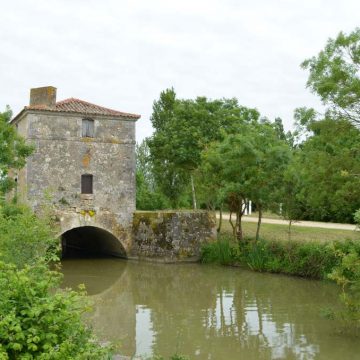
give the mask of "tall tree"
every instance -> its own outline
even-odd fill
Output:
[[[327,117],[321,120],[311,122],[307,126],[312,135],[307,138],[300,146],[297,156],[298,165],[297,170],[301,178],[302,185],[297,194],[297,198],[303,211],[302,218],[322,221],[353,222],[353,214],[360,206],[360,130],[346,119],[335,119]]]
[[[174,112],[178,102],[175,91],[171,88],[161,92],[159,99],[153,103],[153,112],[151,117],[151,121],[154,129],[154,134],[147,141],[150,151],[150,158],[152,165],[153,173],[155,181],[160,190],[170,201],[173,208],[178,208],[181,197],[188,184],[188,176],[186,172],[176,166],[172,159],[171,153],[169,153],[169,138],[168,129],[174,120]]]
[[[196,196],[193,175],[201,163],[201,153],[206,146],[213,141],[219,140],[227,133],[236,132],[242,122],[257,119],[259,115],[255,109],[249,109],[239,106],[235,99],[210,100],[204,97],[199,97],[194,100],[178,100],[173,89],[169,89],[161,93],[159,100],[154,103],[152,120],[155,131],[153,136],[148,140],[155,172],[160,175],[159,181],[163,182],[170,179],[179,181],[166,184],[163,189],[168,192],[171,188],[173,193],[178,195],[191,183],[193,206],[196,209]],[[173,196],[168,196],[174,200]]]
[[[230,211],[230,222],[233,229],[234,237],[241,241],[243,237],[242,224],[242,218],[244,214],[246,202],[250,199],[256,204],[259,211],[257,238],[259,238],[262,210],[269,205],[272,191],[278,186],[281,180],[282,172],[289,158],[290,147],[284,140],[280,140],[272,124],[265,122],[243,123],[239,133],[226,136],[223,141],[211,144],[204,153],[204,164],[210,173],[216,173],[217,179],[223,199]],[[232,214],[235,214],[235,222],[232,221]]]
[[[255,161],[248,164],[254,168],[254,175],[249,179],[250,187],[250,192],[249,197],[255,204],[258,211],[258,224],[256,234],[256,239],[259,239],[261,221],[262,219],[263,210],[272,206],[273,199],[273,194],[278,188],[282,186],[284,179],[284,172],[290,159],[290,147],[286,138],[279,137],[276,124],[265,121],[259,124],[255,124],[254,128],[255,132],[253,135],[253,145],[256,152],[256,156]]]
[[[360,28],[357,28],[348,35],[341,31],[335,39],[329,39],[324,49],[316,56],[306,60],[302,64],[303,68],[310,70],[307,86],[318,95],[324,104],[328,106],[331,111],[342,118],[346,118],[355,123],[360,125]]]

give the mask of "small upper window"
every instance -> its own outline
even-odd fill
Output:
[[[83,119],[82,122],[82,137],[94,137],[94,120],[92,119]]]
[[[89,174],[83,174],[85,175],[81,175],[81,193],[84,194],[93,194],[93,175]]]

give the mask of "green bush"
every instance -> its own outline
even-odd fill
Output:
[[[89,309],[83,292],[63,291],[58,288],[62,277],[60,273],[50,270],[48,266],[49,262],[58,260],[56,254],[58,242],[46,216],[42,219],[35,216],[30,209],[14,204],[7,204],[1,203],[0,209],[0,359],[106,359],[109,353],[109,348],[101,348],[94,338],[91,331],[82,323],[81,315]]]
[[[333,269],[340,264],[341,260],[338,255],[339,252],[346,254],[354,252],[360,256],[360,244],[352,241],[336,242],[327,244],[314,242],[300,242],[288,241],[288,242],[245,239],[240,245],[231,245],[229,240],[223,239],[219,241],[206,245],[202,248],[201,257],[202,262],[207,263],[216,263],[227,265],[236,263],[246,265],[253,270],[287,274],[305,277],[320,279],[326,278]]]
[[[68,290],[63,292],[57,289],[62,276],[56,272],[48,270],[45,262],[30,266],[26,265],[22,270],[0,261],[0,359],[79,359],[107,359],[110,349],[98,345],[91,332],[82,322],[81,315],[86,309],[84,305],[84,294]]]
[[[293,242],[267,241],[261,240],[259,241],[253,241],[245,242],[240,248],[240,260],[251,268],[258,271],[278,272],[305,277],[320,279],[326,278],[327,274],[331,272],[334,267],[338,265],[340,260],[337,255],[338,250],[347,253],[353,250],[360,254],[360,245],[352,241],[338,242],[328,244],[312,242]]]
[[[204,263],[217,263],[223,265],[229,265],[235,263],[237,260],[238,253],[236,247],[231,246],[229,240],[225,238],[226,239],[221,239],[215,242],[204,245],[201,250],[201,261]]]
[[[35,264],[46,255],[50,255],[49,250],[55,251],[59,241],[55,237],[54,231],[49,225],[48,218],[40,219],[27,207],[10,204],[1,203],[0,208],[0,260],[9,263],[13,263],[18,267],[22,267],[27,264]]]
[[[333,268],[332,272],[328,275],[328,278],[336,282],[340,286],[341,290],[340,299],[343,305],[342,310],[329,310],[327,316],[333,319],[336,318],[342,321],[345,326],[343,328],[350,330],[350,334],[360,335],[360,261],[359,252],[355,249],[351,249],[349,253],[345,253],[341,250],[337,250],[337,255],[340,260],[339,264]]]

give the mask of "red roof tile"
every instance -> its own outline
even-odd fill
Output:
[[[140,115],[122,112],[103,107],[81,100],[74,98],[70,98],[57,102],[54,107],[49,107],[41,105],[26,106],[23,110],[36,110],[56,112],[62,112],[79,113],[89,115],[100,115],[116,117],[123,117],[135,119],[139,119]]]

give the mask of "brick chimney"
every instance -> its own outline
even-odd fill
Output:
[[[56,101],[56,93],[57,89],[56,88],[51,86],[50,86],[45,87],[33,88],[30,90],[30,106],[40,106],[46,108],[51,108],[55,107]]]

